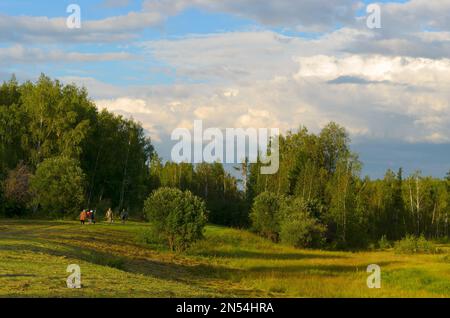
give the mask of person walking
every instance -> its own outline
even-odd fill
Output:
[[[112,224],[114,220],[113,219],[113,213],[111,208],[109,208],[106,213],[106,214],[107,223],[108,221],[111,225]]]
[[[90,219],[91,217],[91,223],[94,224],[96,223],[95,217],[96,211],[97,210],[91,210]]]
[[[84,225],[85,223],[86,217],[87,219],[87,214],[85,210],[83,210],[80,214],[80,221],[81,225]]]
[[[91,214],[91,210],[87,210],[86,215],[87,219],[90,225],[92,223]]]
[[[124,209],[123,209],[120,216],[122,221],[122,224],[126,224],[125,223],[128,218],[128,211]]]

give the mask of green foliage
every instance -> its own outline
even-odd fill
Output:
[[[326,230],[325,226],[319,223],[317,219],[312,216],[308,210],[307,204],[301,199],[295,199],[283,204],[281,211],[282,219],[280,223],[280,237],[282,242],[286,243],[298,248],[311,247],[319,247],[323,245],[324,241],[324,235]]]
[[[420,253],[433,254],[438,253],[441,251],[435,247],[433,243],[425,239],[426,238],[422,235],[418,237],[412,235],[408,235],[400,241],[395,242],[394,248],[397,253],[404,254],[413,254]]]
[[[378,245],[379,249],[384,250],[391,248],[392,246],[390,242],[387,238],[386,235],[383,235],[378,242]]]
[[[3,184],[3,195],[5,202],[5,215],[9,217],[14,216],[22,216],[26,214],[28,208],[32,198],[32,194],[30,190],[30,184],[31,173],[28,167],[21,163],[14,170],[10,170]]]
[[[60,155],[75,158],[79,157],[82,151],[82,147],[88,133],[88,128],[95,115],[96,111],[95,107],[87,96],[87,92],[83,89],[80,89],[73,85],[63,85],[57,80],[54,81],[42,74],[38,81],[34,84],[30,82],[24,83],[20,88],[20,97],[21,109],[24,113],[23,123],[26,124],[27,132],[22,141],[29,158],[31,165],[36,166],[46,158]]]
[[[34,195],[33,202],[35,206],[38,206],[46,212],[53,216],[72,214],[76,214],[82,208],[82,204],[84,200],[84,192],[85,176],[77,161],[66,157],[57,157],[48,159],[38,165],[35,175],[31,178],[31,189]]]
[[[258,232],[265,237],[270,239],[275,242],[277,242],[279,238],[280,228],[281,212],[280,214],[281,207],[283,203],[284,198],[277,195],[271,192],[263,192],[255,198],[255,199],[250,216],[254,229]]]
[[[309,133],[303,126],[297,132],[289,132],[284,136],[280,136],[280,167],[277,173],[272,175],[260,175],[261,162],[250,164],[247,186],[247,199],[254,200],[258,195],[267,191],[313,203],[313,208],[308,212],[322,224],[326,226],[325,238],[328,246],[344,249],[361,249],[371,245],[376,246],[380,237],[385,236],[387,240],[394,241],[404,237],[407,233],[422,234],[427,238],[436,239],[449,236],[450,198],[450,181],[422,176],[419,171],[405,179],[401,167],[397,173],[389,169],[383,179],[375,180],[360,177],[361,165],[357,155],[350,151],[350,140],[344,128],[334,123],[330,123],[317,135]]]
[[[138,243],[149,244],[155,244],[161,242],[161,236],[152,224],[151,225],[138,233],[137,240]]]
[[[87,201],[96,205],[102,200],[109,199],[112,206],[119,210],[126,208],[133,210],[141,211],[144,201],[153,188],[150,182],[150,172],[149,165],[155,152],[150,140],[145,134],[142,127],[135,122],[110,113],[102,110],[97,116],[96,123],[91,130],[91,135],[86,144],[86,150],[82,155],[82,166],[88,177],[89,184]]]
[[[239,167],[240,179],[234,177],[219,163],[204,163],[198,164],[161,162],[141,124],[106,111],[98,111],[84,88],[64,84],[43,75],[36,81],[19,84],[14,77],[0,86],[0,194],[1,198],[0,213],[7,216],[28,215],[38,207],[47,215],[73,213],[83,201],[85,208],[97,208],[102,211],[112,207],[115,211],[127,209],[131,212],[141,212],[145,200],[153,190],[163,187],[172,187],[190,191],[204,200],[212,223],[244,228],[250,224],[250,211],[252,224],[262,235],[278,242],[281,231],[284,237],[295,237],[297,228],[303,233],[316,233],[316,226],[327,228],[323,235],[327,245],[344,249],[376,246],[380,238],[395,242],[409,233],[436,240],[449,236],[450,198],[450,172],[445,180],[424,176],[418,171],[409,176],[403,176],[402,168],[396,172],[388,170],[383,179],[373,180],[360,177],[361,165],[357,155],[351,152],[349,136],[344,127],[332,122],[326,125],[318,135],[311,133],[303,126],[280,137],[280,168],[274,175],[263,175],[259,172],[263,162],[249,163],[246,158]],[[47,193],[47,186],[64,182],[58,178],[53,180],[49,177],[35,188],[34,209],[27,209],[32,192],[27,190],[28,175],[36,174],[42,164],[55,158],[65,158],[76,161],[85,182],[81,185],[64,185],[68,190],[71,186],[82,189],[85,185],[85,192],[76,191],[72,202],[52,195],[64,190],[50,189],[53,194]],[[303,202],[306,206],[286,216],[290,221],[284,221],[280,212],[285,196]],[[299,239],[287,239],[297,245],[315,245],[306,234],[299,234]],[[28,168],[27,174],[17,168],[21,162]],[[51,173],[55,176],[67,173],[61,169]],[[44,173],[39,170],[40,178],[45,179]],[[266,192],[274,193],[260,198]]]
[[[205,200],[208,211],[210,211],[208,221],[215,224],[237,227],[243,227],[249,224],[248,215],[248,205],[243,194],[239,191],[237,181],[233,176],[226,172],[222,164],[218,163],[202,163],[194,166],[188,163],[180,163],[166,162],[164,165],[159,157],[154,157],[151,162],[150,171],[150,181],[153,188],[164,187],[171,187],[183,190],[189,190]]]
[[[194,242],[202,238],[203,232],[207,219],[206,205],[202,199],[194,195],[189,191],[183,191],[173,188],[160,188],[151,194],[144,204],[144,212],[150,221],[154,226],[156,231],[162,235],[166,239],[171,250],[184,251]]]
[[[86,177],[87,186],[84,201],[91,208],[109,203],[111,207],[117,210],[124,208],[141,211],[144,200],[152,190],[149,173],[150,160],[154,155],[154,150],[150,140],[139,123],[105,111],[99,113],[84,88],[79,88],[74,85],[65,85],[42,74],[37,81],[20,84],[13,78],[0,86],[0,181],[5,181],[10,170],[14,170],[21,161],[25,164],[33,174],[38,165],[47,159],[57,157],[66,157],[77,160]],[[20,214],[27,213],[25,209],[8,209],[9,213]],[[5,204],[16,206],[9,200]]]
[[[445,254],[447,255],[442,256],[442,258],[441,258],[443,262],[448,263],[450,264],[450,254]]]

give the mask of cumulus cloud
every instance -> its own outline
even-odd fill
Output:
[[[316,132],[331,120],[344,124],[355,139],[365,138],[399,140],[411,142],[446,142],[450,135],[450,93],[447,88],[450,84],[450,60],[373,54],[353,54],[340,49],[356,36],[361,36],[361,32],[346,30],[313,40],[282,36],[272,32],[239,32],[187,37],[182,39],[147,42],[143,46],[157,58],[176,70],[179,80],[177,85],[158,85],[147,88],[140,87],[126,97],[139,96],[139,110],[118,99],[110,100],[116,112],[130,113],[156,131],[156,127],[169,135],[174,128],[189,124],[195,119],[203,119],[209,127],[276,127],[284,131],[304,125]],[[204,80],[204,83],[193,84],[189,81],[182,81],[185,76]]]
[[[381,5],[382,11],[383,31],[387,33],[408,33],[416,31],[426,30],[449,31],[450,29],[450,1],[446,0],[411,0],[406,2],[398,3],[395,2],[387,3]]]
[[[236,0],[222,1],[200,0],[144,0],[140,11],[132,11],[124,15],[110,17],[98,20],[82,20],[82,29],[67,29],[65,16],[55,18],[28,16],[11,16],[0,13],[0,41],[17,42],[21,41],[38,43],[47,42],[81,42],[102,43],[120,41],[128,41],[136,37],[136,33],[150,27],[160,26],[168,17],[179,14],[185,9],[193,7],[213,12],[228,13],[250,19],[257,23],[269,26],[286,27],[294,28],[303,31],[324,31],[333,29],[338,25],[354,24],[355,12],[360,6],[359,2],[352,0],[336,0],[331,7],[326,0],[310,0],[300,1],[282,0],[261,4],[259,0]],[[130,3],[126,0],[106,0],[100,4],[105,7],[123,7]]]
[[[356,12],[363,7],[358,1],[339,0],[336,5],[330,6],[327,1],[275,1],[262,5],[258,0],[222,1],[196,0],[148,0],[143,2],[141,11],[96,21],[86,21],[80,31],[65,29],[65,20],[34,17],[1,17],[0,30],[14,26],[12,32],[0,32],[0,39],[11,41],[127,41],[146,27],[158,25],[166,18],[193,7],[212,12],[222,12],[250,19],[263,26],[288,28],[304,31],[330,31],[313,38],[283,35],[274,31],[240,31],[201,35],[192,35],[171,39],[140,42],[136,44],[142,57],[158,62],[174,71],[174,84],[164,85],[117,87],[92,78],[68,77],[63,80],[87,86],[100,107],[140,120],[155,140],[163,140],[175,127],[190,127],[194,119],[203,119],[206,126],[223,128],[230,127],[276,127],[284,131],[304,125],[316,132],[331,120],[346,126],[354,139],[398,140],[412,142],[442,143],[450,140],[450,60],[449,1],[413,0],[407,2],[382,4],[382,29],[368,30],[364,18],[356,18]],[[43,50],[18,45],[0,49],[0,57],[7,61],[28,62],[33,55],[36,61],[53,60],[91,61],[135,58],[125,53],[90,54]]]
[[[314,40],[307,40],[301,37],[295,38],[278,35],[272,37],[280,43],[276,46],[271,43],[270,50],[263,47],[268,35],[245,32],[239,32],[242,38],[241,45],[247,46],[247,56],[239,56],[239,61],[252,63],[251,54],[258,50],[266,53],[269,59],[272,54],[281,54],[280,50],[287,50],[284,54],[292,54],[292,50],[296,50],[295,55],[308,55],[313,49],[318,54],[341,52],[356,54],[372,54],[434,58],[448,57],[450,50],[450,0],[412,0],[404,2],[381,3],[382,28],[373,30],[366,28],[365,16],[359,16],[364,10],[364,3],[356,0],[339,0],[330,5],[328,0],[311,0],[301,1],[281,0],[262,3],[258,0],[234,0],[224,1],[202,0],[143,0],[141,10],[97,20],[82,20],[82,29],[67,29],[66,24],[66,17],[55,18],[26,16],[10,16],[0,13],[0,41],[24,43],[92,43],[129,42],[139,38],[140,32],[150,27],[160,27],[170,16],[174,16],[190,8],[196,8],[209,12],[225,13],[249,19],[257,25],[302,31],[317,31],[324,32],[321,37]],[[223,48],[223,55],[234,53],[233,44],[229,42],[230,36],[225,34],[221,37],[215,36],[207,42],[190,38],[186,45],[193,45],[197,44],[214,46],[219,45]],[[218,76],[233,74],[236,77],[245,76],[239,64],[221,69],[212,65]],[[159,47],[156,57],[163,59],[172,59],[169,54],[178,55],[171,51],[172,41],[156,43]],[[104,0],[102,6],[127,6],[128,0]],[[194,63],[189,70],[188,76],[203,76]],[[207,51],[211,47],[201,47]],[[187,47],[187,52],[193,52]],[[219,54],[215,59],[221,59]]]

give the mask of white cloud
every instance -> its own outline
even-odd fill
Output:
[[[316,132],[328,122],[332,120],[345,126],[354,138],[392,139],[413,142],[445,142],[450,136],[450,91],[450,60],[348,53],[339,49],[347,42],[363,34],[357,31],[341,30],[335,34],[314,40],[308,40],[281,36],[271,32],[252,32],[216,34],[179,39],[149,42],[144,45],[159,60],[174,68],[179,76],[178,84],[135,88],[135,92],[123,96],[138,96],[146,103],[138,102],[140,111],[117,98],[114,110],[131,113],[150,127],[161,129],[168,135],[177,126],[190,124],[195,119],[203,119],[209,127],[276,127],[284,131],[304,125]],[[197,84],[182,80],[186,76],[196,79],[204,79],[205,83]]]
[[[125,52],[88,53],[72,52],[68,52],[58,49],[45,50],[40,48],[32,48],[17,44],[9,47],[0,48],[0,64],[22,63],[57,62],[100,62],[118,60],[129,60],[137,57]]]
[[[73,41],[100,42],[129,40],[146,27],[159,25],[168,16],[175,15],[192,6],[214,12],[223,12],[251,19],[262,25],[320,31],[334,29],[338,23],[344,27],[312,39],[287,36],[271,31],[235,32],[187,36],[182,38],[142,42],[138,44],[144,58],[152,58],[176,72],[175,84],[167,85],[116,87],[91,78],[73,77],[63,79],[87,86],[99,106],[141,121],[156,141],[176,127],[189,126],[194,119],[205,119],[206,125],[214,127],[277,127],[284,131],[304,125],[316,132],[329,121],[334,120],[347,127],[354,138],[389,139],[438,143],[448,141],[450,137],[450,59],[450,42],[449,23],[450,1],[414,0],[404,3],[382,4],[382,30],[368,30],[363,19],[355,20],[355,10],[362,7],[358,1],[338,0],[336,7],[323,0],[294,1],[283,0],[262,4],[259,0],[220,1],[200,0],[170,0],[166,1],[146,0],[141,11],[96,21],[85,21],[80,31],[65,29],[65,19],[51,19],[44,17],[0,17],[0,30],[14,30],[0,33],[0,41],[37,41],[58,42]],[[36,49],[17,45],[0,49],[0,57],[8,61],[42,61],[51,59],[57,61],[91,61],[134,58],[126,53],[88,54]]]
[[[49,18],[45,16],[36,17],[34,16],[11,16],[0,13],[0,41],[4,42],[37,43],[74,43],[78,42],[101,43],[105,43],[119,41],[128,41],[138,36],[137,32],[144,30],[147,27],[153,27],[159,25],[164,21],[165,17],[157,12],[140,11],[138,12],[130,12],[124,15],[110,17],[99,20],[84,20],[82,15],[82,23],[80,29],[71,29],[67,28],[66,21],[67,17]]]
[[[268,26],[283,27],[287,27],[301,31],[321,32],[333,29],[339,24],[344,25],[354,23],[355,19],[356,10],[361,7],[361,2],[353,0],[335,0],[332,5],[326,0],[307,0],[297,1],[287,0],[267,1],[262,4],[260,0],[229,0],[225,1],[207,0],[148,0],[144,2],[144,7],[150,10],[164,13],[167,15],[173,15],[189,7],[194,7],[213,12],[218,12],[231,14],[240,17],[253,20],[258,23]]]

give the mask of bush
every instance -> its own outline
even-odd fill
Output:
[[[7,217],[16,216],[21,216],[26,214],[28,208],[32,198],[32,196],[29,185],[32,174],[27,166],[21,163],[13,170],[9,171],[6,179],[3,184],[3,194],[5,202],[5,213]]]
[[[378,240],[378,245],[379,249],[384,250],[391,248],[392,246],[388,239],[387,239],[386,235],[383,235],[379,241]]]
[[[306,212],[297,212],[283,219],[281,226],[281,233],[280,231],[281,240],[285,243],[290,244],[297,248],[306,247],[320,247],[324,241],[323,235],[326,230],[326,227],[318,222]]]
[[[78,213],[84,200],[84,184],[85,176],[77,161],[66,157],[56,157],[45,160],[38,165],[35,175],[31,179],[31,189],[34,195],[33,201],[34,205],[42,207],[45,211],[57,216],[68,214],[73,214]]]
[[[441,259],[443,262],[448,263],[450,264],[450,254],[445,254],[447,255],[444,255]]]
[[[280,228],[280,220],[281,218],[280,211],[283,199],[283,197],[277,195],[271,192],[263,192],[257,196],[254,200],[254,202],[250,216],[254,229],[263,236],[270,239],[275,242],[277,242],[279,238]]]
[[[289,202],[285,202],[281,210],[282,219],[280,223],[280,233],[281,241],[298,248],[305,247],[320,247],[324,242],[324,234],[326,230],[325,226],[319,223],[317,219],[312,216],[307,210],[306,204],[300,199],[296,199]]]
[[[184,251],[194,242],[202,238],[207,219],[207,213],[204,201],[198,197],[193,195],[190,191],[183,191],[172,188],[160,188],[151,194],[144,204],[144,213],[153,224],[155,230],[163,236],[167,241],[169,248],[174,251]]]
[[[424,236],[416,237],[411,235],[407,235],[404,239],[396,242],[394,246],[396,253],[406,254],[427,253],[438,253],[441,251],[437,248],[436,248],[432,242],[426,240]]]
[[[439,244],[450,244],[450,237],[446,236],[442,237],[440,237],[435,239],[435,241]]]

